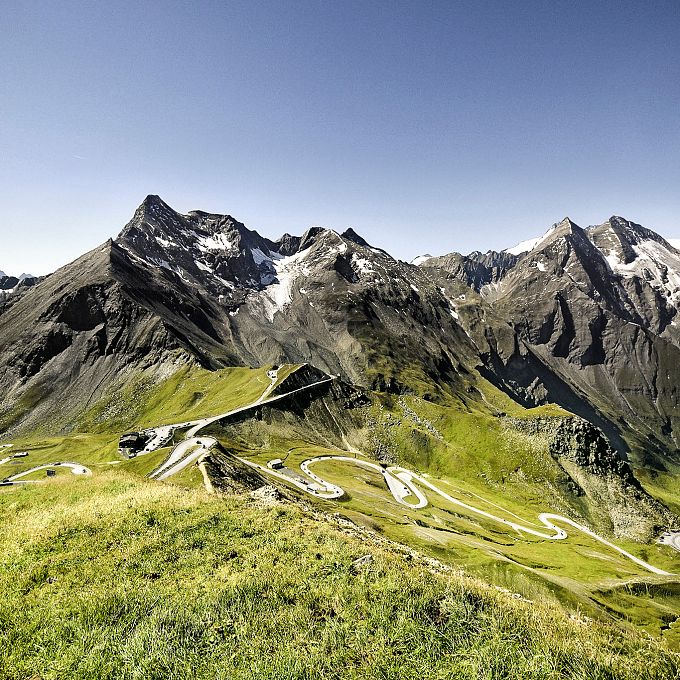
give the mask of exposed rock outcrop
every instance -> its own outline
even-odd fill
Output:
[[[646,493],[635,476],[629,464],[620,458],[599,429],[590,423],[576,416],[548,416],[535,418],[503,418],[506,425],[529,435],[539,435],[547,437],[549,454],[559,463],[571,480],[571,491],[578,496],[585,495],[590,502],[591,520],[599,526],[608,526],[614,536],[647,541],[657,535],[660,529],[675,525],[679,520],[661,504]]]

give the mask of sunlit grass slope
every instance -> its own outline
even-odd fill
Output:
[[[254,678],[490,678],[669,679],[679,677],[678,658],[653,641],[584,619],[572,620],[558,608],[514,599],[507,594],[453,572],[434,572],[402,550],[354,536],[291,505],[258,508],[244,498],[217,498],[204,492],[151,482],[115,468],[90,479],[56,479],[50,484],[4,490],[0,498],[0,675],[9,680],[29,678]],[[352,569],[352,560],[369,553],[375,560],[363,570]]]
[[[0,467],[0,479],[40,464],[58,461],[75,461],[95,469],[106,469],[110,464],[121,461],[117,454],[119,436],[125,432],[211,416],[253,403],[271,383],[266,374],[269,367],[257,368],[230,368],[214,371],[184,366],[163,380],[150,383],[141,373],[122,390],[102,398],[75,424],[73,431],[60,435],[50,434],[2,440],[13,444],[8,453],[29,450],[29,457],[15,460]],[[123,464],[146,474],[147,462],[156,456],[143,456],[144,462]],[[296,364],[281,368],[279,382],[295,370]]]

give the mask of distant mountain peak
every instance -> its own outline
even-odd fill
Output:
[[[355,243],[362,246],[370,248],[372,246],[361,236],[351,227],[349,227],[342,233],[342,237]]]

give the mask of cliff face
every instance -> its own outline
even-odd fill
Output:
[[[427,257],[421,265],[425,268],[435,268],[443,270],[452,276],[460,280],[478,292],[484,287],[499,281],[518,263],[519,256],[506,252],[489,251],[485,253],[474,251],[466,256],[456,253],[434,257]]]
[[[548,416],[531,419],[513,418],[508,417],[504,419],[507,426],[531,436],[539,435],[547,440],[549,453],[561,466],[571,481],[568,485],[570,492],[588,501],[587,511],[592,521],[601,526],[608,526],[614,536],[646,541],[657,535],[660,530],[676,524],[678,519],[663,506],[644,491],[627,462],[621,459],[600,430],[589,422],[576,416]]]
[[[572,462],[593,474],[604,476],[609,474],[616,475],[625,483],[640,489],[639,483],[635,478],[629,464],[619,456],[599,429],[589,422],[577,416],[562,417],[558,416],[549,416],[530,419],[506,418],[506,422],[513,427],[527,434],[543,434],[548,436],[550,455],[557,460],[564,459]]]

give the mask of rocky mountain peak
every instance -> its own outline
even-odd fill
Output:
[[[342,237],[364,247],[371,248],[371,245],[352,228],[350,227],[342,233]]]
[[[567,216],[559,222],[553,224],[546,234],[535,244],[533,250],[543,249],[550,244],[558,239],[573,236],[580,240],[586,239],[584,230],[575,223]]]
[[[284,256],[289,256],[295,254],[300,249],[301,237],[292,235],[287,232],[274,242],[275,250]]]
[[[180,215],[175,211],[157,195],[148,195],[135,212],[133,219],[137,218],[139,222],[146,221],[160,225],[164,225],[176,223]]]
[[[619,216],[612,216],[606,222],[599,226],[590,228],[589,231],[593,240],[608,235],[614,235],[624,249],[639,245],[647,241],[653,241],[668,249],[672,248],[671,244],[658,234],[652,230]]]
[[[318,226],[308,228],[301,237],[298,249],[300,251],[305,250],[315,243],[318,237],[330,231],[323,227]]]
[[[575,229],[579,229],[581,228],[566,215],[562,220],[554,224],[553,227],[557,229],[565,229],[571,231]]]
[[[126,241],[146,240],[149,235],[180,232],[186,229],[186,220],[169,206],[157,195],[148,195],[135,211],[132,218],[125,226],[118,237],[119,241]]]

